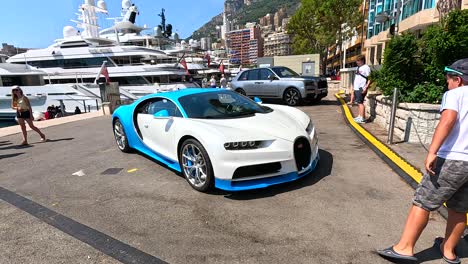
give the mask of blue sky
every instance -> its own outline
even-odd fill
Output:
[[[6,43],[23,48],[43,48],[49,46],[56,39],[62,38],[63,26],[76,26],[70,19],[77,20],[78,6],[84,2],[84,0],[1,0],[0,31],[0,43]],[[194,31],[210,20],[214,16],[222,12],[224,0],[131,0],[138,7],[140,14],[137,18],[136,24],[153,28],[157,26],[160,22],[159,14],[162,8],[165,8],[166,22],[172,24],[174,31],[178,32],[181,38],[186,38]],[[121,4],[122,0],[105,0],[109,13],[109,17],[115,17],[120,16]],[[104,28],[108,27],[112,25],[112,21],[102,18],[99,25]]]

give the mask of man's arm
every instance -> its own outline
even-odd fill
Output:
[[[433,170],[435,165],[435,161],[437,157],[437,153],[440,148],[447,137],[450,133],[457,119],[458,114],[456,110],[447,109],[442,112],[440,120],[438,125],[435,130],[430,148],[425,161],[425,165],[426,169],[429,173],[434,174]]]

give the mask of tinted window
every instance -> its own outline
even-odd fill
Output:
[[[298,77],[299,75],[297,73],[290,69],[286,67],[276,67],[271,69],[281,78],[285,78]]]
[[[262,80],[269,80],[269,78],[267,78],[271,75],[273,75],[273,74],[270,70],[266,69],[262,69],[261,68],[260,73],[259,79]]]
[[[244,81],[248,79],[248,77],[249,71],[246,71],[242,73],[238,80],[240,81]]]
[[[252,70],[248,72],[248,79],[249,81],[258,80],[259,78],[258,79],[259,75],[259,70]]]
[[[238,118],[241,117],[250,116],[259,113],[267,113],[273,111],[266,106],[262,106],[243,96],[231,91],[221,91],[219,92],[209,92],[189,95],[181,97],[179,101],[189,118],[216,119]]]
[[[176,105],[172,102],[166,99],[159,99],[150,103],[147,109],[147,114],[151,114],[152,115],[162,110],[166,110],[169,112],[169,116],[178,117],[182,117],[182,116]]]

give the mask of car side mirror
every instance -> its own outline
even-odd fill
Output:
[[[155,119],[159,119],[168,118],[170,117],[169,113],[166,109],[162,109],[164,110],[161,110],[155,113],[153,116]]]
[[[256,97],[254,97],[254,101],[259,104],[262,104],[262,100],[260,98]]]
[[[277,79],[276,76],[272,75],[269,75],[268,78],[270,81],[276,80]]]

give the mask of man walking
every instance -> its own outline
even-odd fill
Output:
[[[445,68],[447,82],[449,91],[445,93],[442,101],[440,121],[435,131],[430,148],[425,161],[425,166],[427,171],[415,193],[413,200],[413,205],[410,211],[400,240],[397,244],[386,249],[377,251],[381,256],[397,260],[407,260],[418,261],[414,255],[414,247],[418,239],[428,222],[430,212],[436,210],[445,202],[448,209],[448,216],[445,237],[435,239],[434,246],[441,254],[446,263],[454,264],[461,263],[455,251],[456,246],[464,232],[467,221],[466,213],[468,212],[468,88],[468,58],[457,61],[450,66]]]
[[[358,116],[354,120],[355,122],[360,123],[365,123],[365,112],[364,99],[366,95],[368,87],[370,83],[369,76],[371,71],[369,66],[365,64],[365,57],[362,55],[358,55],[356,62],[358,66],[355,77],[353,85],[354,95],[354,100],[358,105]]]

